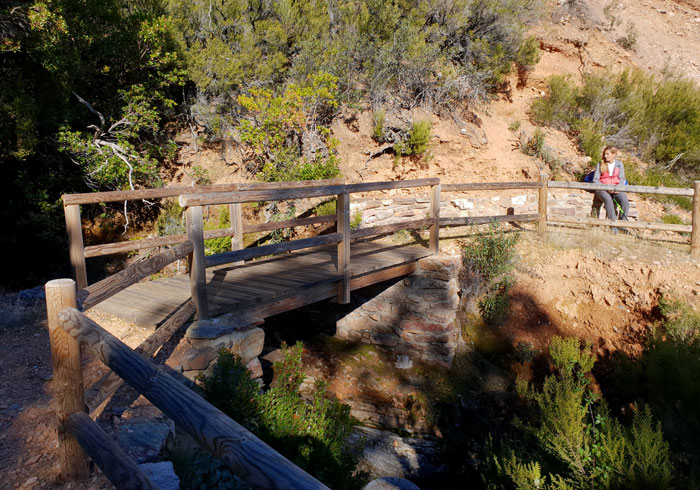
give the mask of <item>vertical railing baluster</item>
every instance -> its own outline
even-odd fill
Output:
[[[350,302],[350,244],[351,240],[350,221],[350,199],[348,193],[338,194],[336,203],[337,223],[337,232],[343,234],[343,239],[338,245],[337,251],[338,273],[343,277],[338,284],[338,294],[337,301],[341,304],[346,304]]]
[[[198,320],[204,320],[209,318],[209,314],[206,287],[206,270],[204,249],[203,224],[202,206],[187,207],[186,214],[187,232],[189,240],[193,243],[192,263],[190,273],[191,295],[194,302],[197,308],[197,314]]]
[[[431,253],[435,255],[439,254],[439,239],[440,217],[440,184],[431,186],[430,194],[430,217],[434,219],[434,223],[430,226],[430,233],[429,246]]]

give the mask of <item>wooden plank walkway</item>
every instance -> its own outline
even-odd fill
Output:
[[[308,304],[337,296],[337,283],[341,277],[337,271],[337,246],[324,246],[251,262],[238,266],[229,266],[207,271],[207,295],[211,317],[234,311],[239,311],[264,318]],[[178,307],[191,298],[189,276],[177,276],[134,284],[92,308],[101,313],[115,316],[147,328],[155,329],[174,313]],[[427,248],[414,245],[393,245],[376,242],[362,242],[351,245],[351,290],[356,289],[404,275],[415,270],[417,260],[431,254]]]

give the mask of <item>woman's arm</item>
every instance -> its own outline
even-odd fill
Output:
[[[618,176],[620,180],[620,184],[624,184],[626,181],[624,166],[625,165],[621,162],[623,161],[618,160],[620,169]]]
[[[601,168],[600,161],[596,166],[594,174],[592,181],[594,183],[600,183],[600,178]]]

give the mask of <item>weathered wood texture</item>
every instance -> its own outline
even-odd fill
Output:
[[[695,181],[693,186],[694,190],[692,220],[692,227],[690,245],[690,251],[693,256],[696,257],[700,256],[700,181]]]
[[[350,270],[351,252],[350,205],[350,195],[346,193],[338,195],[336,203],[336,209],[337,231],[342,238],[338,244],[337,253],[337,269],[342,279],[338,282],[337,299],[338,303],[347,305],[350,301],[350,285],[349,283],[351,274]]]
[[[326,489],[324,485],[290,462],[265,443],[196,394],[148,361],[144,359],[108,332],[77,310],[69,308],[59,313],[60,325],[68,334],[90,349],[103,362],[201,444],[226,464],[237,475],[255,488],[270,489]]]
[[[76,308],[76,283],[70,279],[51,280],[45,285],[48,325],[52,355],[54,403],[58,425],[58,440],[62,475],[69,481],[77,480],[82,481],[87,480],[90,475],[88,461],[78,442],[65,428],[71,414],[84,410],[84,390],[81,363],[81,351],[79,343],[62,329],[58,319],[59,313],[66,308]]]
[[[538,234],[543,235],[546,233],[547,223],[548,192],[548,186],[547,175],[544,173],[540,173],[540,182],[541,186],[539,190],[538,203],[538,215],[539,213]]]
[[[434,220],[430,228],[429,248],[431,252],[436,255],[439,253],[439,239],[440,217],[440,197],[441,187],[439,183],[431,187],[430,198],[431,196],[430,207],[430,217]]]
[[[577,189],[589,191],[601,190],[634,193],[659,194],[666,195],[691,196],[695,195],[693,189],[680,188],[660,187],[629,185],[612,185],[598,184],[579,182],[558,182],[551,181],[547,184],[551,188]]]
[[[193,206],[216,205],[234,203],[286,200],[328,196],[342,193],[346,190],[344,185],[336,185],[334,186],[320,186],[300,188],[287,187],[280,189],[273,189],[253,190],[237,192],[211,193],[207,193],[187,195],[181,195],[179,198],[180,205],[186,208]]]
[[[338,233],[331,234],[268,245],[217,254],[205,257],[206,268],[240,261],[249,260],[254,258],[308,248],[337,243],[342,240],[342,234]]]
[[[69,256],[74,277],[76,281],[78,289],[82,289],[88,286],[85,258],[80,211],[79,205],[72,205],[64,208],[65,220],[67,233],[69,244]]]
[[[394,181],[376,182],[352,184],[346,185],[346,192],[351,193],[368,192],[404,188],[411,188],[425,186],[431,186],[440,184],[440,178],[426,178],[424,179],[404,180]]]
[[[204,251],[203,234],[203,219],[201,206],[194,206],[186,209],[186,224],[188,237],[193,245],[192,262],[190,273],[191,289],[192,300],[197,308],[197,315],[199,320],[204,320],[209,318],[206,285],[206,259]]]
[[[441,184],[441,190],[444,192],[467,191],[495,190],[520,189],[538,189],[543,185],[539,182],[500,182],[496,183],[474,183],[452,184]]]
[[[434,218],[426,218],[424,219],[408,220],[386,225],[382,225],[354,230],[351,234],[352,239],[357,239],[375,235],[387,234],[406,229],[414,229],[427,227],[432,225],[434,222]]]
[[[194,194],[216,192],[232,192],[267,189],[315,187],[319,186],[342,185],[344,179],[329,179],[327,180],[284,182],[283,184],[277,183],[250,183],[216,184],[201,186],[176,186],[157,189],[145,189],[91,193],[69,194],[62,196],[64,206],[82,204],[93,204],[133,200],[175,197],[186,194]]]
[[[147,259],[142,260],[130,265],[123,270],[82,290],[87,296],[82,300],[83,309],[86,310],[101,302],[122,290],[160,270],[171,263],[188,255],[193,251],[193,246],[192,242],[188,241],[171,249],[156,255]]]
[[[646,222],[621,220],[614,220],[590,218],[578,218],[559,216],[548,218],[548,223],[557,224],[580,224],[624,228],[643,229],[663,231],[684,232],[691,232],[691,225],[684,225]]]
[[[336,215],[329,215],[325,216],[321,216],[304,218],[299,218],[290,220],[247,225],[243,227],[243,233],[250,233],[270,231],[285,228],[289,228],[299,226],[306,226],[315,224],[332,223],[336,221]]]
[[[135,352],[146,357],[151,357],[194,315],[196,309],[192,301],[187,301],[160,327],[136,348]],[[123,383],[123,379],[113,372],[109,372],[84,392],[89,413],[92,413],[106,401],[112,397]]]
[[[242,212],[242,205],[239,203],[231,203],[229,206],[229,215],[230,227],[232,232],[231,241],[231,251],[239,250],[244,248],[243,235],[244,224]]]
[[[453,226],[476,225],[487,224],[493,222],[524,222],[539,221],[541,215],[532,213],[534,214],[521,214],[499,215],[490,216],[468,217],[444,217],[440,219],[440,226]]]
[[[240,265],[208,270],[206,274],[206,288],[210,315],[214,316],[226,312],[256,308],[255,315],[264,318],[270,315],[265,313],[273,302],[285,301],[288,306],[296,295],[308,296],[312,302],[332,297],[337,295],[337,283],[341,278],[337,268],[337,246],[325,246],[257,260]],[[135,284],[96,306],[95,310],[103,314],[113,315],[149,328],[162,324],[191,297],[190,283],[185,275]],[[355,242],[351,248],[351,289],[355,289],[355,278],[368,275],[372,277],[383,270],[410,263],[430,254],[427,248],[418,246],[381,244],[373,242]],[[307,291],[319,286],[328,286],[331,291],[328,296],[316,297]]]
[[[67,423],[67,429],[77,440],[83,449],[101,470],[113,485],[118,489],[158,490],[158,488],[130,457],[124,453],[117,443],[108,435],[86,414],[82,412],[71,414]]]

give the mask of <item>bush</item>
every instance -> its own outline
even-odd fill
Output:
[[[487,324],[496,326],[501,325],[507,320],[509,311],[510,303],[509,291],[512,286],[512,282],[509,278],[505,278],[492,285],[490,285],[486,294],[479,302],[479,311],[483,319]]]
[[[213,404],[256,434],[290,460],[332,488],[347,489],[360,489],[367,483],[364,474],[354,474],[357,460],[344,445],[353,425],[349,407],[327,396],[325,383],[317,383],[310,401],[306,402],[300,396],[298,390],[304,379],[301,364],[303,346],[299,343],[292,347],[282,346],[283,360],[273,366],[278,374],[276,386],[261,394],[258,384],[251,379],[248,370],[234,355],[224,349],[220,351],[212,374],[201,379],[206,396]]]
[[[381,107],[373,112],[373,132],[372,136],[376,141],[381,143],[384,142],[384,126],[386,115],[386,108]]]
[[[519,235],[505,232],[501,225],[494,223],[489,226],[489,231],[477,235],[473,242],[464,247],[462,253],[462,258],[465,264],[477,271],[482,279],[488,283],[498,278],[511,270],[513,266],[516,254],[516,245],[519,239]]]
[[[532,442],[528,439],[519,445],[505,444],[489,458],[486,470],[494,475],[490,488],[554,489],[590,488],[625,489],[649,488],[662,489],[670,488],[673,476],[669,445],[664,439],[660,424],[654,422],[649,408],[635,412],[631,425],[627,429],[609,415],[606,404],[589,389],[587,377],[594,362],[589,343],[582,351],[578,339],[564,339],[554,336],[550,345],[550,354],[557,369],[556,373],[546,377],[541,389],[530,388],[526,395],[531,401],[536,414],[531,425],[518,420],[517,425],[523,428],[526,436],[533,436]]]
[[[697,175],[700,171],[700,88],[692,81],[680,78],[668,77],[658,80],[639,71],[625,71],[619,74],[590,75],[585,78],[583,85],[579,90],[570,80],[560,76],[553,76],[548,81],[548,95],[533,102],[532,107],[533,118],[537,123],[572,129],[578,136],[581,148],[596,161],[601,157],[597,151],[603,144],[597,140],[602,136],[606,142],[637,153],[669,168],[681,170]]]

